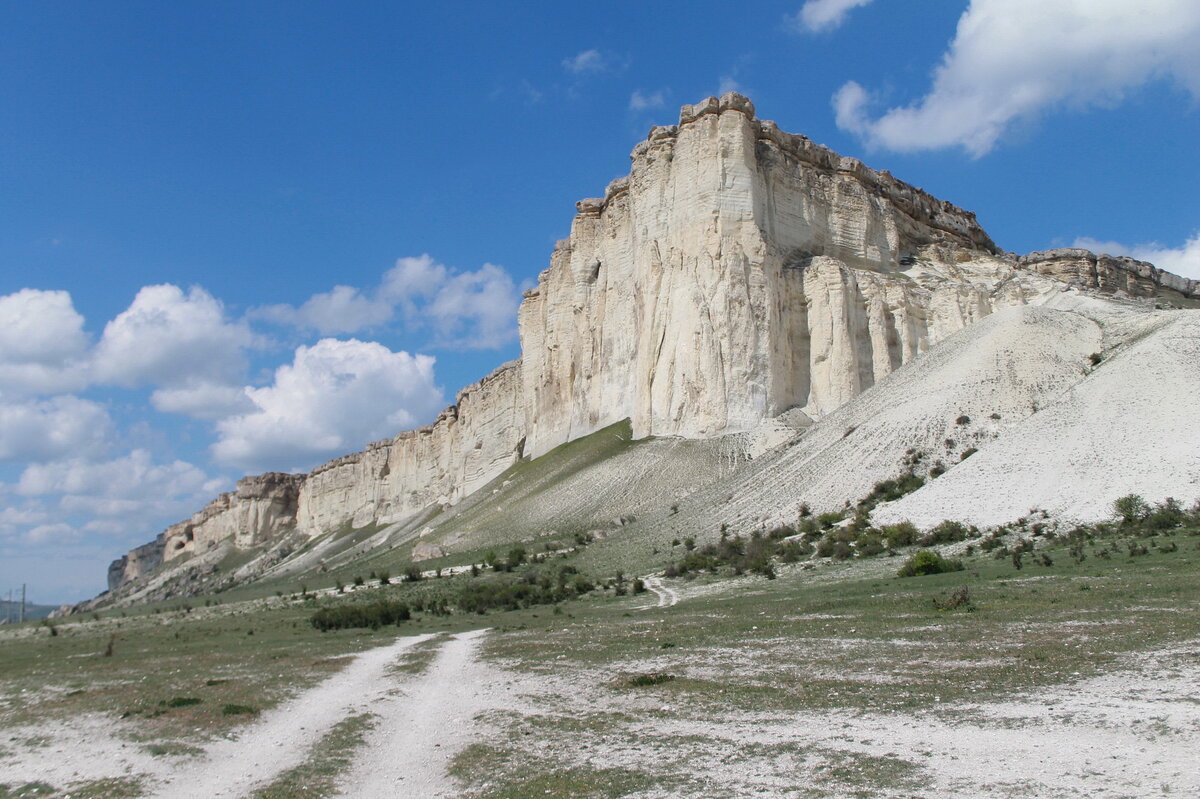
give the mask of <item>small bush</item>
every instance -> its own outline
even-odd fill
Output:
[[[957,417],[956,422],[957,425],[961,426],[969,424],[971,422],[971,418],[967,415],[964,414]]]
[[[1104,359],[1101,353],[1096,352],[1089,355],[1089,361],[1092,366],[1096,366]]]
[[[1138,494],[1129,494],[1115,500],[1113,506],[1115,516],[1126,526],[1132,526],[1144,520],[1150,515],[1151,509],[1144,499]]]
[[[963,566],[960,561],[943,558],[940,554],[931,550],[921,550],[911,556],[897,573],[897,577],[909,577],[929,575],[963,570]]]
[[[921,488],[925,484],[925,479],[909,471],[895,479],[887,480],[876,483],[871,492],[858,503],[857,507],[858,511],[870,511],[880,503],[894,501]]]
[[[881,554],[886,548],[881,537],[877,535],[866,534],[859,537],[856,541],[856,551],[859,556],[863,557]]]
[[[1148,529],[1159,531],[1173,529],[1184,525],[1187,520],[1187,516],[1181,504],[1173,498],[1168,498],[1162,502],[1155,505],[1145,518],[1145,525]]]
[[[936,609],[944,611],[964,607],[970,610],[975,610],[971,600],[968,586],[961,586],[951,591],[945,598],[935,597],[933,603]]]
[[[250,706],[237,704],[223,704],[222,711],[222,715],[255,715],[259,712],[258,709]]]
[[[821,529],[827,530],[844,519],[844,513],[840,511],[821,513],[817,518],[817,522]]]
[[[969,528],[961,522],[945,520],[918,539],[917,543],[925,547],[937,544],[958,542],[967,539],[969,532]]]
[[[632,687],[645,687],[658,685],[677,679],[674,675],[662,672],[655,672],[632,675],[624,681],[625,685]]]
[[[160,706],[171,708],[179,708],[197,705],[202,703],[202,699],[194,697],[175,697],[168,700],[160,701]]]
[[[919,534],[918,529],[910,521],[903,521],[895,524],[882,526],[879,530],[888,546],[893,549],[911,545],[915,542]]]

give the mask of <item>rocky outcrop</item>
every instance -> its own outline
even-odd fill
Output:
[[[312,536],[344,527],[401,521],[431,507],[453,505],[524,457],[537,455],[627,418],[635,436],[709,437],[750,430],[794,408],[810,421],[824,417],[948,336],[1001,308],[1043,303],[1068,292],[1100,292],[1144,299],[1166,291],[1197,297],[1198,284],[1163,272],[1146,263],[1062,249],[1019,258],[999,251],[971,213],[757,117],[750,100],[733,93],[682,108],[677,125],[655,127],[632,151],[630,174],[609,184],[603,196],[579,201],[568,240],[561,241],[518,312],[522,357],[463,390],[434,423],[324,464],[310,474],[249,477],[190,519],[166,530],[159,548],[165,561],[230,540],[238,547],[252,546],[293,528]],[[133,553],[110,570],[110,584],[137,578],[154,559],[154,543],[143,556]]]
[[[109,566],[107,580],[109,590],[114,590],[141,577],[156,568],[162,563],[165,539],[165,534],[159,534],[153,541],[135,548],[125,555],[113,561]]]
[[[280,473],[268,473],[239,480],[235,491],[222,494],[189,519],[169,527],[162,535],[162,558],[165,563],[186,554],[205,551],[229,538],[240,549],[260,544],[295,526],[299,491],[306,476]]]
[[[1159,269],[1147,262],[1104,254],[1098,255],[1086,250],[1074,248],[1062,248],[1033,253],[1019,258],[1019,267],[1054,277],[1068,283],[1108,293],[1121,292],[1129,296],[1147,298],[1156,297],[1166,290],[1191,298],[1200,298],[1200,281],[1187,279]]]

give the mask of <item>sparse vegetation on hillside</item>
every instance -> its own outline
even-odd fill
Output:
[[[313,627],[322,631],[350,628],[363,628],[378,629],[383,626],[398,624],[411,618],[411,611],[406,603],[389,600],[378,600],[370,602],[348,602],[321,608],[314,613],[310,620]]]

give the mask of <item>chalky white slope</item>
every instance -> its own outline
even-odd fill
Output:
[[[1007,523],[1042,507],[1063,520],[1097,520],[1111,516],[1112,500],[1133,490],[1154,501],[1171,495],[1189,504],[1200,498],[1200,427],[1193,416],[1200,389],[1200,311],[1153,312],[1122,302],[1065,294],[1049,307],[1020,306],[999,311],[956,333],[788,441],[759,456],[736,473],[682,500],[677,513],[664,509],[641,519],[616,544],[633,559],[677,536],[715,537],[720,526],[737,533],[797,522],[802,502],[817,512],[839,509],[866,496],[877,482],[896,477],[911,469],[922,475],[946,469],[917,492],[875,510],[873,520],[878,524],[909,520],[925,528],[951,518],[983,526]],[[1104,355],[1099,366],[1092,363],[1093,353]]]
[[[1200,394],[1200,311],[1179,311],[1131,320],[1100,321],[1110,329],[1125,321],[1129,338],[1114,345],[1100,364],[1072,388],[1017,425],[1003,429],[998,439],[939,479],[876,514],[883,521],[906,518],[925,526],[947,518],[965,519],[984,526],[1008,522],[1038,507],[1063,520],[1095,521],[1110,515],[1113,499],[1134,492],[1156,502],[1170,496],[1189,504],[1200,497],[1200,426],[1196,415]]]

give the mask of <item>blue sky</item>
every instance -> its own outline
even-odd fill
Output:
[[[520,293],[546,265],[554,241],[568,234],[575,199],[596,194],[628,168],[628,152],[653,124],[674,123],[679,105],[734,88],[752,97],[761,115],[973,210],[999,245],[1017,253],[1087,241],[1200,278],[1200,151],[1200,9],[1193,0],[790,1],[744,4],[732,15],[727,4],[567,3],[0,3],[0,263],[0,590],[25,581],[38,602],[76,601],[102,589],[106,562],[199,507],[245,472],[302,469],[433,417],[458,388],[518,354],[513,316]]]

